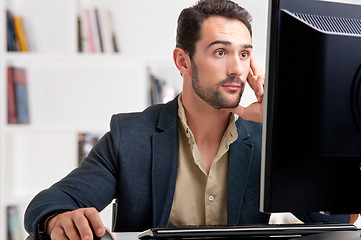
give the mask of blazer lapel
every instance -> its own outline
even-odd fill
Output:
[[[158,132],[153,134],[152,139],[152,177],[153,211],[153,227],[160,226],[164,226],[167,224],[172,205],[175,187],[178,163],[178,117],[177,110],[178,112],[177,96],[173,101],[163,107],[159,117]]]
[[[227,212],[228,224],[237,224],[243,197],[247,183],[250,163],[251,159],[252,151],[252,145],[247,143],[247,139],[249,136],[249,134],[243,123],[243,119],[239,119],[237,124],[238,138],[235,142],[230,145],[229,156],[228,170],[227,205]]]

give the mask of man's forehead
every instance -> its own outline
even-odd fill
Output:
[[[235,44],[236,45],[249,45],[252,43],[252,39],[248,29],[243,22],[237,19],[233,19],[217,16],[213,16],[206,19],[202,24],[200,40],[205,42],[205,44],[210,45],[217,43],[229,45]]]

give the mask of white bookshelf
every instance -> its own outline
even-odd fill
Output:
[[[176,21],[181,10],[195,3],[197,0],[181,0],[177,1],[161,0],[21,0],[1,0],[0,6],[0,159],[0,240],[6,239],[6,205],[18,205],[23,213],[26,206],[34,195],[63,177],[77,165],[77,132],[105,133],[108,129],[110,118],[113,113],[140,111],[148,105],[149,90],[148,75],[149,71],[162,78],[169,79],[171,85],[180,90],[182,85],[182,80],[172,61],[172,53],[175,43]],[[83,8],[104,7],[111,11],[114,29],[120,53],[105,54],[99,53],[77,53],[77,15]],[[6,70],[8,65],[26,68],[29,94],[30,124],[12,125],[7,123],[7,76]],[[255,53],[261,65],[264,66],[266,42],[267,0],[239,0],[254,16],[254,37]],[[30,52],[6,52],[6,8],[23,17],[30,48]],[[248,88],[242,101],[246,106],[256,99]],[[110,227],[111,212],[108,207],[103,216],[104,223]]]

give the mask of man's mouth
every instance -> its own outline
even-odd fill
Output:
[[[241,85],[236,83],[228,83],[226,84],[222,84],[222,87],[231,91],[236,91],[240,89],[241,87]]]

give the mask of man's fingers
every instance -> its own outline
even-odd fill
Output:
[[[115,240],[115,238],[109,229],[109,228],[106,227],[106,231],[108,231],[111,236],[113,240]]]
[[[51,232],[50,239],[55,240],[66,240],[71,239],[71,238],[67,236],[64,229],[62,228],[56,228]],[[78,235],[74,237],[72,238],[76,240],[80,239],[79,235]]]
[[[62,213],[52,218],[47,226],[50,229],[47,229],[48,236],[51,236],[52,239],[59,240],[72,239],[76,240],[80,239],[85,240],[89,240],[93,239],[93,233],[99,237],[103,236],[105,233],[105,227],[103,224],[98,211],[94,208],[82,208],[76,210]]]
[[[71,239],[77,240],[81,239],[76,228],[74,224],[74,222],[70,215],[64,213],[59,215],[59,221],[57,221],[54,227],[53,227],[50,235],[51,239],[56,240],[60,240]]]
[[[88,220],[85,216],[86,215],[80,214],[82,215],[75,215],[73,221],[79,234],[81,239],[84,240],[88,240],[92,239],[93,235],[93,233]],[[71,237],[70,239],[72,239]]]
[[[245,110],[246,108],[242,106],[239,105],[233,108],[224,108],[220,110],[225,111],[231,112],[236,114],[244,119],[246,119],[245,112]]]
[[[65,235],[67,236],[67,239],[71,239],[78,240],[82,239],[76,227],[72,221],[72,224],[70,225],[64,226],[63,230]],[[90,238],[87,238],[87,240],[90,240]]]
[[[264,75],[263,71],[258,64],[253,55],[251,55],[250,65],[251,69],[248,76],[247,81],[255,93],[255,94],[257,98],[258,102],[260,102],[263,100],[264,92]]]
[[[264,93],[264,83],[265,79],[264,75],[255,75],[254,78],[256,79],[255,82],[254,90],[256,94],[258,100],[260,103],[263,99]]]
[[[264,95],[264,83],[265,79],[264,75],[258,75],[257,78],[257,83],[255,92],[256,92],[257,99],[260,103],[263,99]]]
[[[239,105],[233,108],[222,109],[220,110],[232,112],[236,114],[242,118],[246,120],[262,123],[263,119],[263,102],[257,102],[253,103],[247,107],[243,107]]]
[[[256,76],[257,75],[252,75],[250,72],[247,80],[250,86],[253,90],[254,91],[257,98],[258,102],[260,102],[263,100],[264,92],[264,76],[260,75]]]
[[[94,208],[89,208],[85,210],[84,214],[85,216],[88,220],[91,227],[94,232],[95,235],[99,237],[103,236],[105,233],[106,228],[105,227],[101,219],[99,212]]]
[[[256,61],[254,56],[252,53],[250,61],[250,65],[253,75],[264,75],[264,73],[262,69],[259,65],[257,61]]]

